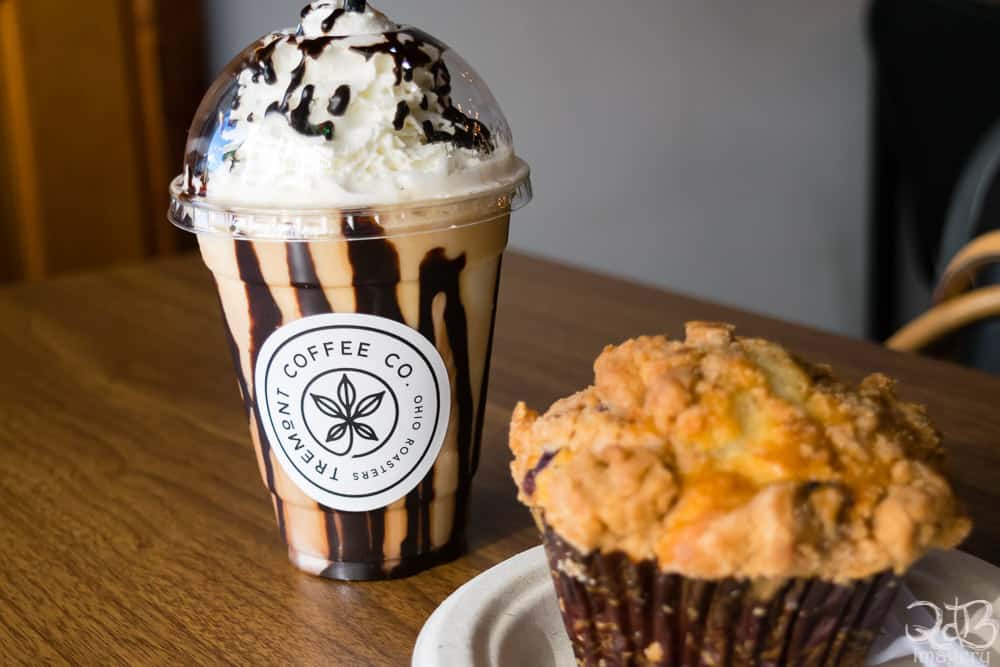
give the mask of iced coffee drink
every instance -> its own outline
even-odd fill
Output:
[[[510,213],[531,199],[527,166],[514,154],[510,130],[488,88],[465,62],[441,42],[415,28],[399,26],[364,2],[315,1],[302,11],[299,27],[267,34],[236,57],[210,89],[191,127],[183,173],[171,183],[170,221],[197,234],[203,258],[214,277],[258,463],[293,564],[307,572],[337,579],[372,579],[408,575],[453,557],[463,549],[470,488],[478,461],[501,257],[506,245]]]

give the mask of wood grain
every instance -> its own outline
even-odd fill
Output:
[[[993,476],[1000,467],[1000,380],[983,374],[727,308],[512,254],[506,259],[481,468],[475,485],[469,553],[455,562],[407,580],[354,584],[335,583],[303,575],[289,566],[247,436],[210,277],[194,256],[0,290],[0,369],[0,519],[0,663],[38,663],[406,665],[419,628],[437,605],[465,580],[537,541],[527,513],[517,505],[507,471],[506,426],[513,403],[520,398],[539,408],[589,382],[591,362],[604,344],[646,332],[680,333],[682,322],[691,318],[733,320],[743,333],[776,338],[809,357],[830,362],[850,378],[879,369],[901,378],[901,394],[925,403],[946,435],[957,485],[978,523],[967,549],[996,563],[1000,558],[1000,493]]]

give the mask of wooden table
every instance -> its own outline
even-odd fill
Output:
[[[642,333],[667,332],[678,336],[685,319],[721,319],[736,322],[742,333],[776,338],[802,354],[832,363],[851,379],[878,368],[902,379],[902,395],[926,403],[947,437],[956,484],[978,523],[966,549],[993,562],[1000,562],[1000,379],[926,359],[892,353],[875,346],[511,253],[505,267],[482,459],[473,501],[470,553],[457,561],[404,581],[344,584],[303,575],[289,565],[250,446],[210,279],[197,258],[187,257],[0,290],[0,597],[0,663],[20,662],[377,665],[406,665],[419,629],[433,609],[459,585],[494,564],[536,543],[528,514],[517,503],[507,470],[506,428],[512,405],[520,398],[539,408],[591,381],[590,363],[604,344]]]

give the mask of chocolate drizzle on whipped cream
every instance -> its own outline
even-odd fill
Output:
[[[277,113],[286,116],[290,127],[301,134],[308,136],[323,136],[327,141],[332,140],[334,133],[334,124],[330,120],[315,124],[309,121],[316,86],[312,84],[302,86],[308,56],[315,60],[319,58],[330,43],[343,38],[338,36],[326,36],[298,41],[294,36],[277,38],[256,53],[263,53],[268,62],[264,67],[264,71],[270,71],[273,77],[274,67],[270,60],[273,55],[274,46],[283,39],[289,43],[297,43],[297,47],[303,54],[301,62],[292,70],[290,82],[281,100],[272,102],[267,108],[265,114]],[[301,93],[298,104],[294,109],[290,109],[290,100],[301,85]],[[262,66],[252,61],[250,66],[259,71]],[[238,108],[240,99],[238,95],[234,100],[234,109]]]
[[[329,36],[318,37],[304,40],[298,43],[298,47],[303,53],[309,55],[314,59],[318,59],[331,42],[344,39],[343,36]]]
[[[339,19],[348,12],[354,12],[363,13],[366,9],[366,2],[355,0],[344,0],[343,7],[336,7],[334,2],[321,2],[308,4],[300,11],[300,18],[304,20],[311,14],[316,11],[323,9],[332,10],[324,20],[320,24],[323,32],[331,32]]]
[[[384,41],[369,45],[349,46],[350,50],[360,53],[368,60],[378,54],[389,55],[394,61],[393,70],[397,85],[414,81],[415,71],[426,68],[433,76],[434,86],[431,91],[437,96],[441,118],[448,122],[436,125],[429,119],[423,120],[422,127],[428,143],[445,142],[458,147],[489,153],[494,149],[490,132],[482,123],[467,116],[451,103],[451,74],[440,57],[446,49],[444,45],[420,30],[409,28],[382,34]],[[305,136],[322,136],[329,140],[334,136],[334,124],[329,121],[314,124],[309,121],[315,90],[315,85],[301,86],[308,63],[307,56],[317,61],[332,42],[345,39],[343,35],[327,35],[305,39],[301,34],[289,35],[279,33],[268,43],[256,50],[246,66],[253,73],[251,81],[257,84],[261,78],[269,85],[277,82],[273,60],[275,47],[283,40],[296,45],[303,55],[299,64],[292,72],[292,78],[280,101],[276,100],[268,106],[267,113],[279,113],[286,116],[291,127]],[[344,116],[351,101],[351,87],[343,83],[333,92],[326,108],[332,116]],[[395,130],[400,131],[410,110],[405,101],[399,101],[393,124]],[[338,8],[320,25],[325,33],[332,30],[338,18],[346,12]],[[301,87],[300,104],[290,111],[290,100]],[[420,104],[421,109],[429,111],[429,101],[424,94]],[[241,97],[236,96],[233,108],[238,109]],[[453,126],[452,131],[443,128],[449,124]],[[432,57],[431,52],[437,52],[438,58]]]
[[[344,115],[351,99],[351,90],[349,86],[345,85],[341,85],[336,90],[329,100],[327,108],[330,114],[336,117]]]
[[[322,28],[326,33],[332,30],[337,21],[342,15],[346,13],[346,9],[338,8],[331,13],[321,24]]]
[[[500,140],[501,153],[494,136],[474,111],[455,104],[452,98],[452,75],[444,59],[448,47],[417,28],[398,26],[365,3],[331,0],[311,3],[302,10],[298,29],[273,32],[246,50],[217,85],[217,109],[200,112],[191,136],[200,137],[185,159],[185,191],[190,196],[217,198],[242,204],[256,204],[262,187],[292,189],[310,199],[321,198],[335,205],[370,193],[374,201],[417,198],[430,181],[462,176],[511,153],[506,141]],[[273,123],[282,121],[292,132],[287,134]],[[314,139],[321,137],[328,148],[319,149]]]
[[[422,126],[428,143],[445,142],[458,147],[489,153],[495,149],[489,130],[480,122],[467,116],[451,103],[451,77],[449,69],[440,57],[434,60],[428,52],[428,45],[442,55],[447,47],[422,31],[414,28],[409,28],[385,34],[385,42],[364,46],[351,46],[352,50],[364,54],[367,60],[378,54],[385,54],[393,57],[396,85],[414,80],[414,72],[424,67],[434,76],[434,86],[432,90],[441,106],[441,117],[454,127],[452,133],[437,126],[430,120],[424,120]],[[400,121],[395,128],[400,131],[403,126]],[[424,104],[425,96],[420,103],[423,110]]]
[[[252,72],[251,81],[258,84],[262,78],[265,83],[270,85],[277,82],[277,77],[273,61],[274,50],[281,39],[274,39],[254,51],[253,55],[246,64],[246,68]],[[238,108],[239,96],[234,99],[234,109]]]
[[[397,106],[397,110],[393,122],[393,126],[397,131],[403,129],[405,122],[405,120],[410,113],[409,107],[405,101],[400,101]]]

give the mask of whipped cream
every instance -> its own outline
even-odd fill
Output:
[[[220,109],[204,152],[192,151],[186,160],[184,177],[187,193],[219,205],[313,208],[381,205],[454,197],[489,191],[524,178],[527,168],[514,155],[505,123],[501,131],[491,132],[474,111],[453,100],[451,74],[443,58],[447,47],[417,29],[401,27],[369,5],[363,12],[346,9],[344,0],[315,1],[303,10],[299,28],[270,33],[248,48],[232,73],[236,83],[235,96]]]

